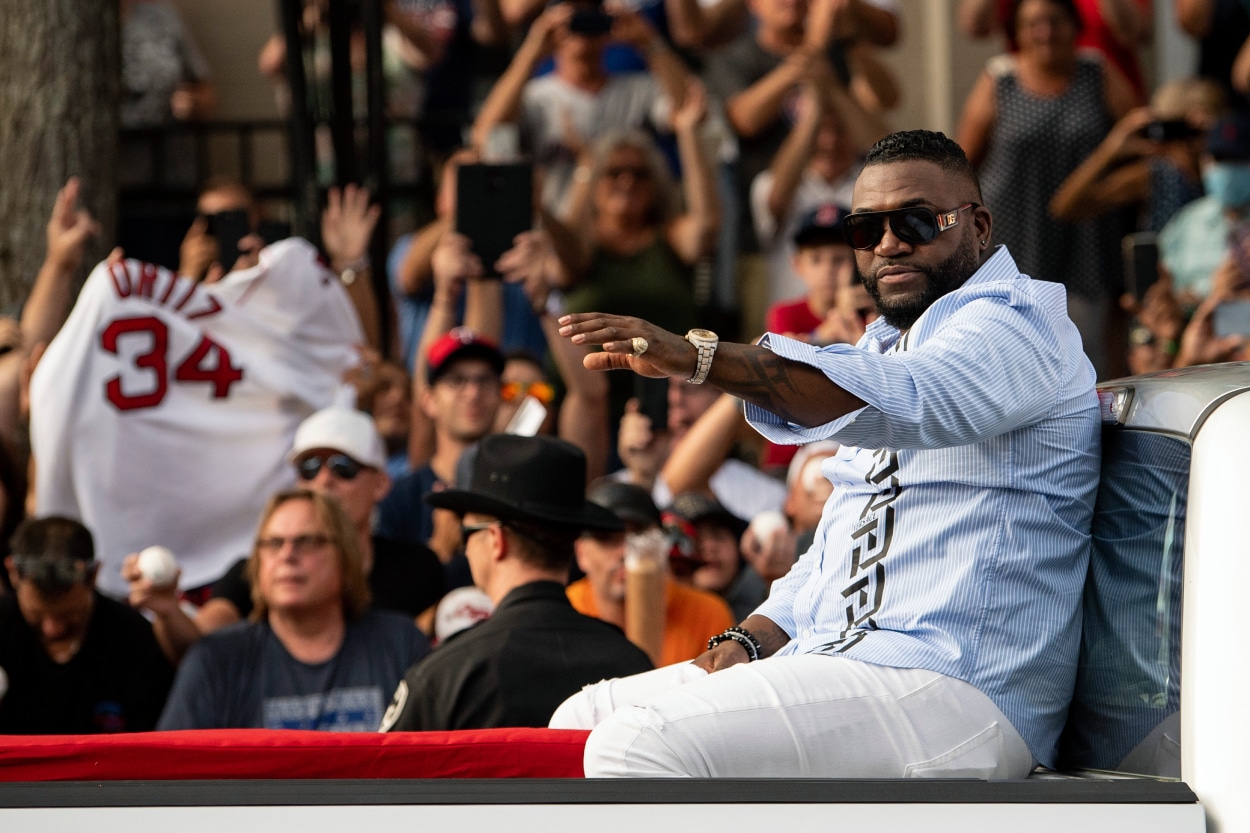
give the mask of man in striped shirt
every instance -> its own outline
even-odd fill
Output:
[[[692,662],[590,687],[557,710],[552,726],[597,725],[586,748],[586,775],[826,777],[1024,777],[1036,763],[1052,765],[1077,666],[1081,597],[1099,466],[1099,419],[1093,372],[1067,313],[1063,287],[1022,276],[1005,247],[991,244],[992,218],[962,149],[941,134],[915,131],[890,135],[874,146],[857,181],[846,231],[860,272],[882,315],[856,345],[814,346],[769,334],[756,345],[716,344],[713,334],[693,331],[684,339],[639,320],[590,313],[561,319],[562,333],[579,343],[604,346],[586,364],[703,381],[745,399],[747,417],[771,441],[797,443],[833,438],[843,445],[821,468],[835,486],[811,548],[741,627],[711,639],[709,651]]]

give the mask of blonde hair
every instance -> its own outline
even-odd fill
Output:
[[[259,542],[270,519],[281,506],[292,501],[303,500],[311,504],[314,515],[327,531],[330,542],[336,550],[342,579],[341,599],[344,617],[349,620],[360,618],[371,604],[371,594],[357,533],[346,512],[335,499],[306,489],[294,489],[275,494],[268,501],[262,515],[246,567],[246,573],[251,589],[253,610],[249,617],[252,622],[266,619],[270,608],[261,593],[258,580],[260,559]]]
[[[1215,118],[1221,115],[1227,110],[1227,100],[1223,89],[1213,81],[1203,78],[1184,78],[1171,81],[1159,87],[1151,97],[1150,106],[1155,117],[1162,119],[1178,119],[1186,117],[1190,111],[1199,110]]]
[[[682,197],[676,181],[670,171],[666,160],[653,139],[643,131],[636,128],[610,131],[598,139],[593,146],[592,159],[591,182],[597,184],[605,174],[610,156],[620,148],[634,148],[643,155],[654,189],[654,201],[649,210],[649,220],[656,225],[663,225],[680,214],[682,210]]]

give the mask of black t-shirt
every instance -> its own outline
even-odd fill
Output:
[[[139,613],[120,603],[96,593],[94,611],[80,650],[65,664],[57,664],[46,654],[34,630],[26,623],[14,596],[0,596],[0,665],[8,679],[8,690],[0,701],[0,734],[87,734],[153,730],[171,687],[174,671],[157,644],[150,624]]]
[[[374,608],[402,612],[414,617],[438,602],[444,594],[444,578],[443,567],[436,554],[425,545],[413,542],[403,542],[373,537],[373,566],[369,578]],[[240,559],[212,586],[211,597],[224,599],[233,603],[239,610],[242,617],[247,618],[253,607],[246,571],[247,559]]]

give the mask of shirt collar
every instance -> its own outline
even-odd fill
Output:
[[[999,244],[994,247],[994,253],[958,288],[950,294],[958,293],[969,286],[1014,278],[1020,274],[1017,266],[1005,245]],[[881,316],[866,326],[865,335],[870,343],[874,341],[887,348],[900,337],[901,331],[889,323]]]

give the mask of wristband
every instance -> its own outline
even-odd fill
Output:
[[[761,659],[762,647],[756,637],[744,628],[734,626],[719,634],[709,638],[707,647],[710,651],[723,642],[728,641],[733,641],[741,645],[747,652],[749,661],[755,661]]]
[[[344,286],[351,286],[362,273],[371,270],[371,258],[366,254],[344,265],[339,273],[340,279]]]

